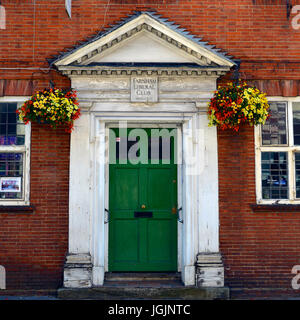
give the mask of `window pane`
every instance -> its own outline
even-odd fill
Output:
[[[295,168],[296,180],[295,178],[296,182],[296,198],[300,198],[300,153],[295,153]]]
[[[10,124],[14,124],[15,126],[17,118],[18,117],[16,113],[16,112],[12,113],[7,113],[7,123]]]
[[[24,127],[24,123],[21,123],[18,119],[18,115],[16,114],[17,104],[15,103],[0,103],[0,145],[23,145],[25,140],[25,130],[20,128]]]
[[[8,104],[6,103],[0,103],[0,112],[3,113],[7,113]]]
[[[288,175],[287,152],[261,152],[262,160],[262,199],[288,199]]]
[[[285,102],[269,102],[271,116],[262,127],[262,145],[283,145],[287,144],[287,140],[286,117],[286,106],[287,106]]]
[[[23,153],[0,153],[0,199],[22,199],[22,191],[23,169]]]
[[[298,101],[297,103],[293,103],[293,122],[294,140],[294,145],[300,145],[300,104]]]

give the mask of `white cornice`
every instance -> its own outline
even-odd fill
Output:
[[[159,76],[204,76],[213,77],[217,78],[225,74],[229,71],[229,68],[224,67],[222,68],[198,68],[164,67],[118,67],[96,66],[60,66],[59,69],[63,74],[70,77],[75,76],[108,76],[113,75],[120,76],[124,75],[129,76],[131,75],[142,76],[158,75]]]

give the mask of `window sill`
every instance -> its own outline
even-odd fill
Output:
[[[251,204],[250,206],[253,212],[300,212],[300,204]]]
[[[22,205],[20,206],[13,206],[5,205],[1,206],[0,204],[0,215],[3,214],[31,214],[35,213],[35,206],[31,205],[27,206]]]

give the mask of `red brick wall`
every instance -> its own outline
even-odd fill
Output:
[[[300,50],[300,31],[292,29],[291,22],[292,16],[287,20],[286,1],[279,0],[275,1],[266,0],[262,1],[246,0],[237,1],[233,0],[213,0],[153,1],[141,0],[127,1],[113,0],[109,2],[105,0],[74,0],[72,8],[72,19],[68,18],[64,5],[64,1],[52,0],[36,0],[35,10],[31,0],[1,0],[7,11],[7,30],[0,30],[0,66],[5,67],[41,67],[45,70],[0,70],[0,79],[21,79],[25,78],[42,79],[41,86],[45,86],[51,75],[61,85],[64,81],[62,76],[46,74],[48,66],[47,59],[97,33],[104,27],[114,23],[136,10],[153,9],[164,16],[174,21],[194,34],[224,50],[235,57],[242,60],[241,72],[242,78],[253,79],[298,79],[300,68],[299,62]],[[296,0],[289,3],[296,4]]]
[[[220,245],[225,264],[225,282],[232,288],[242,288],[255,289],[260,288],[260,295],[267,288],[279,288],[288,290],[291,295],[299,295],[299,292],[291,289],[291,281],[294,276],[291,272],[292,266],[300,264],[300,212],[295,211],[291,212],[285,211],[272,212],[267,211],[253,211],[251,205],[256,204],[255,177],[255,156],[253,127],[242,128],[239,133],[234,134],[224,131],[219,131],[218,138],[219,162],[219,170],[220,220]],[[278,294],[282,291],[268,292],[272,295]]]
[[[46,125],[40,125],[32,124],[31,162],[31,203],[36,206],[36,213],[29,214],[0,213],[0,264],[6,267],[7,283],[7,289],[48,289],[60,287],[62,281],[62,268],[68,246],[68,189],[69,159],[69,141],[70,135],[62,129],[53,130]]]
[[[172,0],[150,1],[134,0],[130,1],[116,0],[107,1],[93,0],[73,0],[72,19],[68,19],[63,0],[37,0],[35,9],[31,0],[1,0],[7,11],[7,29],[0,31],[0,80],[26,80],[33,84],[35,89],[41,89],[48,86],[51,79],[58,87],[70,85],[69,79],[50,69],[46,59],[75,45],[136,10],[153,9],[212,44],[241,60],[240,77],[257,84],[270,94],[289,96],[299,95],[300,51],[300,31],[291,28],[292,16],[287,20],[286,1],[222,0]],[[290,288],[291,267],[300,262],[300,243],[299,212],[252,212],[250,205],[255,203],[255,173],[253,131],[249,127],[238,134],[219,132],[220,214],[220,240],[226,268],[226,284],[232,287],[257,287]],[[58,287],[61,282],[64,256],[67,250],[68,226],[68,179],[69,135],[61,131],[55,131],[34,125],[32,133],[31,180],[31,202],[38,207],[34,215],[0,214],[0,262],[8,268],[8,288],[47,287]],[[21,95],[16,86],[16,90],[9,90],[9,95]],[[223,80],[230,78],[231,74]]]

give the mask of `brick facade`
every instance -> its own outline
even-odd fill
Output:
[[[25,213],[1,212],[0,217],[0,231],[1,246],[0,250],[1,264],[6,267],[7,279],[7,289],[52,289],[58,287],[62,282],[62,269],[68,242],[68,195],[69,141],[70,135],[59,129],[54,131],[46,125],[32,124],[31,170],[31,202],[36,208],[33,213]]]
[[[253,128],[245,128],[238,134],[231,134],[227,132],[219,132],[218,139],[219,151],[220,223],[220,244],[225,264],[225,281],[232,289],[232,295],[236,292],[240,295],[242,291],[252,294],[258,294],[264,296],[265,289],[279,290],[273,292],[269,290],[268,294],[274,296],[274,293],[283,294],[298,295],[297,291],[291,289],[292,270],[293,266],[299,264],[300,259],[299,232],[299,211],[286,211],[282,209],[267,209],[257,210],[251,206],[256,203],[255,188],[255,153]]]
[[[51,0],[37,0],[34,9],[32,0],[1,0],[7,12],[7,28],[0,31],[0,96],[30,95],[33,90],[48,87],[50,79],[58,87],[69,87],[70,83],[68,78],[49,68],[48,59],[96,34],[105,27],[138,10],[154,10],[231,55],[241,61],[239,76],[274,96],[300,96],[299,76],[300,68],[300,30],[294,30],[291,25],[292,15],[287,19],[286,1],[254,1],[250,0],[234,1],[198,0],[130,1],[115,1],[73,0],[72,19],[68,18],[63,1]],[[218,131],[220,214],[220,245],[225,264],[225,284],[236,290],[236,294],[242,296],[247,288],[258,292],[268,288],[266,295],[284,294],[299,295],[299,291],[291,290],[291,268],[300,262],[300,211],[265,211],[252,209],[251,205],[255,204],[255,156],[253,128],[243,128],[239,134]],[[31,214],[0,213],[0,264],[5,265],[7,270],[7,289],[45,289],[58,288],[62,283],[62,270],[68,244],[68,211],[69,135],[62,130],[53,131],[42,125],[33,125],[31,148],[31,201],[37,210]],[[235,75],[233,71],[219,81],[224,82]]]

